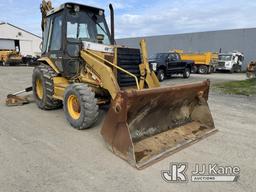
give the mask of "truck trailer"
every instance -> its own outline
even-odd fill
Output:
[[[208,74],[214,72],[218,63],[218,54],[213,52],[186,52],[182,50],[174,50],[180,54],[182,60],[191,60],[195,62],[194,66],[192,70],[192,72],[202,74]]]

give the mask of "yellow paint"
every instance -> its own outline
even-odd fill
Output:
[[[113,100],[115,98],[117,94],[120,90],[120,88],[117,82],[116,78],[113,73],[112,69],[104,63],[104,59],[102,58],[95,57],[96,54],[91,52],[92,51],[85,50],[83,51],[81,51],[81,57],[92,70],[95,71],[101,80],[102,84],[102,88],[108,90]]]
[[[100,56],[92,52],[93,51],[85,50],[94,56],[96,58],[100,60],[105,62],[106,63],[119,70],[134,78],[136,82],[137,87],[138,91],[140,88],[139,86],[138,79],[135,75],[124,69],[118,66],[113,63],[112,63]]]
[[[141,75],[140,84],[141,87],[139,88],[143,89],[144,88],[145,80],[149,88],[153,88],[160,87],[160,84],[154,72],[150,70],[150,69],[148,61],[147,45],[145,39],[142,39],[140,43],[141,52],[142,56],[142,64],[140,66],[140,71]]]
[[[81,113],[80,108],[80,104],[78,99],[77,96],[73,95],[70,95],[67,100],[67,106],[68,112],[71,118],[75,120],[78,120],[80,117]]]
[[[51,67],[58,75],[60,72],[56,66],[49,57],[43,57],[37,60],[45,63],[49,65],[50,67],[51,65]]]
[[[174,51],[180,54],[182,60],[191,60],[195,62],[195,65],[210,65],[217,64],[218,60],[218,53],[208,52],[196,53],[189,53],[185,52],[182,50],[177,50],[175,49],[171,51]]]
[[[37,79],[36,82],[36,92],[37,96],[41,101],[43,98],[43,93],[44,95],[43,90],[42,80],[41,79]]]
[[[22,62],[22,57],[18,52],[10,50],[0,50],[0,61],[3,62],[11,62],[9,63],[13,62],[15,63],[19,62]]]
[[[70,85],[69,81],[66,78],[62,77],[55,77],[53,78],[54,86],[54,93],[53,98],[58,99],[63,101],[64,97],[64,94],[66,87]]]
[[[83,59],[86,64],[85,69],[81,71],[79,76],[74,80],[70,81],[63,77],[57,77],[53,78],[54,84],[54,93],[53,98],[58,99],[63,101],[65,89],[72,83],[78,82],[85,83],[95,88],[102,92],[102,88],[108,91],[112,99],[114,99],[120,90],[120,88],[117,81],[116,72],[118,70],[134,78],[136,83],[136,87],[130,87],[131,89],[135,89],[139,90],[144,89],[145,81],[149,88],[160,87],[159,82],[155,74],[151,71],[149,67],[147,51],[146,44],[145,40],[141,40],[141,49],[143,58],[143,62],[140,66],[141,77],[139,82],[137,76],[122,68],[117,65],[117,47],[114,48],[114,62],[110,62],[109,60],[105,59],[105,56],[112,56],[108,53],[106,53],[89,50],[87,49],[80,52],[81,59]],[[51,59],[47,57],[43,57],[38,60],[45,63],[47,63],[56,73],[60,73],[58,69]]]

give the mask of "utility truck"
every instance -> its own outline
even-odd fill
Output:
[[[219,71],[228,71],[232,73],[235,72],[241,72],[242,70],[242,65],[244,60],[244,56],[243,53],[236,51],[228,53],[219,53],[219,56],[218,65],[216,69]]]

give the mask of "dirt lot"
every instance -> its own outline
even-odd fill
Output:
[[[78,131],[71,128],[64,118],[64,114],[62,109],[54,111],[43,111],[38,109],[34,103],[25,106],[9,108],[4,105],[5,96],[10,92],[16,91],[30,85],[32,68],[7,68],[1,67],[0,72],[0,96],[1,100],[0,111],[0,191],[7,192],[47,192],[111,191],[192,191],[240,191],[253,192],[256,188],[255,180],[256,166],[256,133],[255,124],[256,98],[222,95],[215,93],[211,93],[209,103],[215,122],[219,132],[141,171],[135,169],[108,151],[99,132],[102,122],[93,129],[82,131]],[[189,167],[188,176],[196,163],[217,163],[224,166],[226,165],[239,166],[241,170],[240,179],[235,183],[216,182],[212,183],[194,183],[190,181],[186,184],[166,183],[161,177],[160,170],[167,170],[170,162],[188,162]],[[201,80],[209,77],[214,82],[212,83],[231,80],[240,80],[245,78],[245,74],[214,74],[205,76],[199,75],[192,75],[191,79],[173,78],[166,81],[162,85],[174,84]],[[100,119],[105,119],[103,111]]]

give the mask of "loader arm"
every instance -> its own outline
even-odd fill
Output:
[[[160,87],[160,84],[154,72],[150,70],[149,64],[148,62],[147,45],[145,40],[143,39],[140,43],[142,59],[142,63],[139,65],[140,73],[140,80],[137,79],[139,78],[130,72],[118,66],[117,63],[113,63],[100,56],[99,55],[96,51],[88,50],[90,49],[83,50],[79,53],[84,61],[92,68],[102,81],[102,88],[108,90],[113,100],[115,98],[117,94],[120,90],[120,88],[116,79],[117,79],[114,73],[115,70],[119,70],[131,77],[135,79],[137,91],[145,88],[145,83],[147,84],[148,88],[155,88]],[[116,58],[116,54],[114,54],[115,56]],[[110,75],[105,75],[108,74]]]
[[[102,84],[101,85],[104,89],[108,90],[112,98],[115,98],[117,94],[120,90],[120,88],[117,82],[113,72],[111,68],[108,66],[104,64],[104,58],[102,58],[91,51],[88,50],[84,50],[80,52],[81,57],[89,66],[101,80]]]
[[[148,88],[153,88],[160,87],[160,84],[154,72],[150,70],[148,59],[147,48],[146,41],[143,39],[140,43],[142,59],[142,63],[139,65],[140,73],[140,80],[137,79],[139,78],[130,72],[118,66],[117,63],[113,63],[107,60],[100,56],[99,55],[96,51],[88,50],[90,49],[82,50],[80,54],[82,58],[95,72],[99,77],[101,80],[102,84],[102,88],[108,90],[113,100],[115,98],[117,94],[120,90],[120,88],[117,81],[117,78],[114,73],[115,70],[119,70],[131,77],[135,79],[137,91],[145,88],[145,82],[148,86]],[[115,53],[115,57],[117,57]],[[110,75],[105,75],[108,74]]]
[[[154,72],[155,71],[151,71],[149,65],[148,58],[147,45],[145,39],[143,39],[140,41],[140,45],[142,56],[142,64],[140,66],[140,71],[141,75],[140,82],[140,87],[143,88],[144,88],[145,84],[144,86],[145,82],[146,82],[149,88],[153,88],[160,87],[160,84],[157,77]]]

